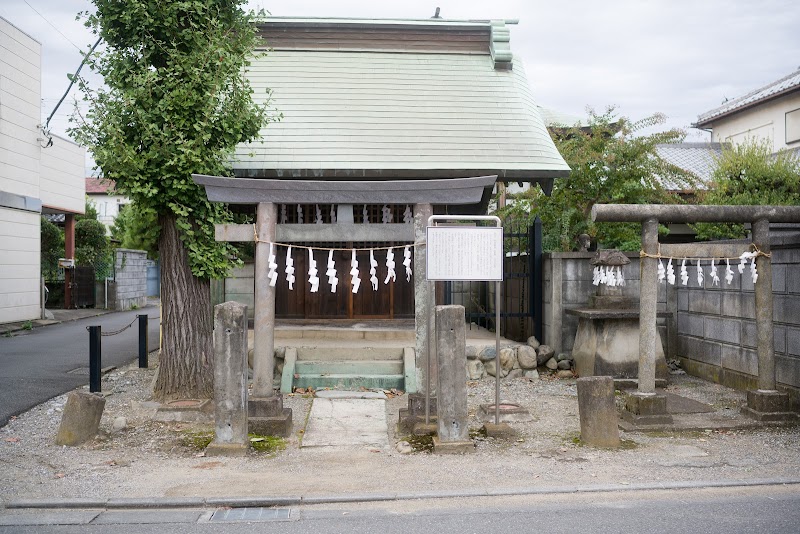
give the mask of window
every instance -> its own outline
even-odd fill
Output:
[[[800,108],[786,113],[785,118],[786,122],[785,127],[786,144],[792,143],[800,141]]]

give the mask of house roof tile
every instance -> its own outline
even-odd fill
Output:
[[[694,127],[704,127],[721,117],[734,113],[761,102],[773,99],[788,93],[800,90],[800,68],[798,70],[784,77],[765,86],[755,90],[741,97],[730,100],[726,102],[721,106],[700,115]]]

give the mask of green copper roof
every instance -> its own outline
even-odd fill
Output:
[[[569,169],[552,143],[518,57],[512,60],[506,35],[492,28],[505,49],[493,58],[495,43],[487,43],[486,54],[457,53],[292,49],[276,49],[253,63],[248,72],[257,98],[264,98],[270,88],[273,106],[284,115],[280,122],[268,124],[259,141],[238,147],[234,168],[243,176],[322,176],[424,177],[499,175],[501,180],[531,180],[566,175]]]

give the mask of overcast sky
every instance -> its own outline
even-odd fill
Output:
[[[690,140],[708,140],[708,135],[689,128],[698,115],[720,105],[725,98],[735,98],[800,69],[800,0],[581,0],[577,1],[505,0],[484,1],[468,0],[368,0],[249,0],[252,8],[264,8],[275,16],[398,18],[430,18],[439,5],[442,17],[453,19],[519,19],[519,24],[511,27],[511,48],[516,57],[523,59],[528,78],[540,104],[561,112],[583,116],[588,105],[601,112],[607,105],[617,106],[619,114],[637,120],[658,111],[668,115],[667,125],[686,129]],[[68,86],[67,74],[75,71],[82,58],[77,48],[86,48],[95,40],[76,18],[77,12],[93,8],[88,0],[0,0],[0,15],[42,43],[42,117],[46,118]],[[69,97],[51,123],[53,133],[64,133],[72,106]]]

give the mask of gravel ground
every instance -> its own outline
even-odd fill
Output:
[[[800,429],[796,426],[727,431],[623,433],[624,447],[610,451],[580,445],[576,380],[518,379],[503,382],[500,397],[528,408],[535,420],[513,425],[518,437],[505,441],[476,437],[476,453],[462,456],[444,456],[421,452],[401,454],[393,446],[404,438],[390,429],[390,449],[299,449],[299,441],[312,400],[308,394],[285,395],[285,406],[293,409],[294,431],[283,450],[272,454],[251,453],[245,458],[209,458],[182,443],[188,432],[211,429],[211,425],[153,422],[156,404],[150,401],[154,370],[129,367],[113,371],[102,379],[107,401],[99,438],[78,447],[59,447],[54,444],[66,396],[57,397],[15,418],[0,430],[0,499],[49,498],[300,496],[358,493],[412,493],[441,490],[506,489],[579,485],[800,478]],[[738,418],[745,394],[683,375],[673,376],[668,390],[712,405],[718,417]],[[475,417],[479,404],[494,402],[494,378],[468,383],[471,428],[482,426]],[[407,395],[396,395],[385,403],[391,428],[397,422],[399,409],[407,405]],[[123,430],[113,431],[114,420],[123,416],[128,424]]]

